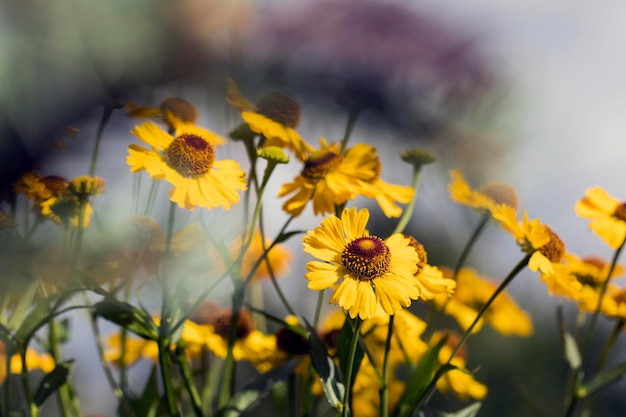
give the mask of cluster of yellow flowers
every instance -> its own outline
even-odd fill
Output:
[[[400,416],[428,400],[428,388],[452,392],[462,400],[485,398],[488,389],[469,372],[466,339],[487,324],[502,335],[528,337],[534,331],[530,317],[503,289],[525,265],[546,283],[549,294],[572,299],[582,312],[605,315],[623,325],[626,321],[626,290],[611,281],[625,271],[624,267],[594,256],[581,257],[567,251],[564,243],[550,227],[520,211],[517,193],[505,183],[490,183],[474,191],[460,172],[451,170],[450,199],[475,210],[481,218],[480,228],[491,221],[512,235],[525,258],[501,284],[464,265],[465,257],[453,269],[428,264],[428,251],[415,237],[403,232],[412,211],[417,186],[390,184],[381,179],[382,165],[374,146],[362,143],[348,145],[348,137],[332,143],[321,137],[317,149],[296,132],[301,117],[299,104],[281,93],[270,93],[252,105],[229,80],[226,101],[241,114],[242,123],[230,133],[231,140],[244,142],[251,169],[247,176],[238,161],[217,157],[229,140],[197,124],[198,110],[181,98],[167,98],[158,108],[127,104],[128,117],[147,119],[130,131],[146,145],[130,144],[126,161],[132,173],[146,171],[152,180],[170,183],[169,200],[181,209],[230,209],[244,198],[244,216],[249,215],[250,194],[257,193],[252,218],[243,218],[243,233],[229,242],[219,242],[204,228],[194,222],[175,232],[172,213],[167,231],[148,215],[136,215],[125,224],[123,241],[105,248],[82,264],[73,257],[59,257],[59,262],[73,261],[65,273],[77,277],[53,288],[61,293],[77,287],[104,296],[95,313],[123,326],[120,332],[110,336],[102,353],[105,362],[118,365],[121,372],[141,359],[159,364],[168,391],[167,371],[174,351],[184,376],[189,363],[202,367],[207,357],[225,362],[225,379],[219,400],[221,408],[227,405],[235,361],[249,362],[260,373],[267,373],[296,359],[301,364],[294,369],[308,395],[324,395],[342,415],[384,416],[401,406]],[[65,226],[67,231],[79,231],[75,248],[80,248],[83,230],[87,228],[94,211],[90,198],[104,192],[104,181],[92,175],[68,179],[27,172],[14,186],[16,194],[23,194],[32,204],[37,219],[25,232],[29,240],[45,217]],[[591,219],[589,227],[619,254],[626,238],[626,205],[598,187],[590,189],[574,208],[579,216]],[[286,152],[292,152],[301,166],[300,174],[278,189],[288,220],[276,239],[267,238],[261,209],[263,192],[276,164],[289,162]],[[180,275],[184,257],[195,251],[209,263],[214,276],[231,277],[234,291],[230,307],[206,297],[221,281],[189,288],[171,277]],[[302,276],[320,299],[339,306],[322,319],[319,303],[312,325],[285,297],[275,279],[288,273],[293,277]],[[297,233],[285,230],[292,218],[300,216],[310,202],[313,214],[324,218],[302,236],[302,250],[312,258],[301,271],[290,263],[293,255],[281,243]],[[386,218],[401,218],[395,231],[384,237],[368,232],[369,209],[346,206],[358,197],[374,198]],[[131,293],[144,288],[138,276],[156,277],[163,295],[160,315],[130,305]],[[330,357],[330,366],[343,367],[343,388],[333,392],[319,368],[319,349]],[[289,314],[282,320],[262,304],[262,284],[271,281]],[[447,314],[458,323],[458,331],[441,329],[439,319],[426,321],[408,307],[422,299],[435,318]],[[429,384],[424,384],[417,405],[410,394],[411,378],[425,361],[433,361],[424,371]],[[36,365],[31,350],[25,363],[10,360],[12,372],[22,372],[19,365],[51,372],[48,356],[42,356]],[[423,151],[405,152],[403,159],[412,164],[415,178],[432,158]],[[354,373],[341,357],[349,339],[349,364],[359,356]],[[266,160],[265,176],[257,176],[257,161]],[[195,388],[185,381],[190,397],[197,402]],[[170,414],[175,414],[176,404],[166,395]],[[127,331],[136,332],[141,338],[127,337]],[[278,322],[272,333],[268,321]]]

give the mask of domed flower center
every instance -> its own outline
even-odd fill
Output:
[[[225,309],[214,315],[210,323],[214,328],[215,333],[225,338],[228,337],[232,319],[232,309]],[[241,310],[239,315],[236,336],[237,339],[245,339],[254,329],[253,320],[249,313],[245,310]]]
[[[614,213],[613,214],[614,217],[620,220],[625,221],[626,221],[626,203],[622,203],[616,208]]]
[[[391,259],[389,248],[381,238],[374,236],[367,236],[354,239],[344,247],[342,254],[342,262],[346,269],[358,279],[362,281],[369,281],[379,277],[388,271]]]
[[[561,239],[550,228],[546,227],[547,231],[550,236],[550,241],[545,245],[538,249],[541,254],[542,254],[552,262],[556,263],[560,262],[563,257],[565,253],[565,246]]]
[[[497,182],[492,182],[481,187],[478,191],[488,197],[497,204],[502,204],[507,205],[514,208],[517,208],[519,204],[519,199],[518,195],[514,189],[509,185],[505,183]]]
[[[313,153],[307,160],[301,173],[307,179],[316,181],[325,177],[328,173],[337,169],[342,161],[342,157],[339,155],[333,152],[325,150],[321,150]]]
[[[417,270],[416,275],[420,273],[424,267],[427,262],[427,254],[425,250],[423,245],[416,239],[410,235],[404,235],[404,237],[409,239],[410,243],[408,244],[415,249],[418,255],[419,259],[417,265],[418,269]]]
[[[259,113],[287,127],[295,128],[298,126],[300,119],[300,107],[298,103],[281,93],[275,92],[267,94],[258,101],[257,105],[257,109]]]
[[[199,136],[191,134],[185,134],[177,136],[166,151],[168,165],[184,177],[195,178],[202,176],[209,172],[215,159],[215,152],[213,146]]]

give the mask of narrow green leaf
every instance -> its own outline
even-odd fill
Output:
[[[342,374],[345,378],[348,372],[348,366],[350,345],[354,330],[354,320],[346,319],[338,336],[337,347],[337,353]],[[355,355],[352,368],[352,386],[346,389],[351,389],[355,382],[357,373],[365,353],[361,345],[357,344]]]
[[[54,394],[67,380],[74,363],[74,360],[70,360],[56,365],[56,367],[42,379],[34,395],[34,401],[37,406],[40,407],[50,395]]]
[[[11,314],[9,319],[7,320],[6,327],[13,330],[17,329],[24,320],[26,316],[27,312],[32,306],[35,295],[39,284],[35,282],[21,295],[20,300],[13,310]]]
[[[427,409],[420,411],[416,412],[412,417],[475,417],[477,414],[482,404],[483,403],[478,402],[455,412],[450,413],[444,412],[439,411],[431,409]]]
[[[564,319],[563,315],[563,311],[560,305],[557,311],[557,318],[562,340],[563,341],[564,351],[565,358],[567,362],[572,370],[579,370],[582,364],[582,360],[580,352],[577,344],[575,339],[571,333],[566,328]]]
[[[626,371],[626,361],[619,364],[614,367],[599,373],[590,380],[590,381],[579,388],[577,395],[581,398],[589,396],[595,393],[618,380]]]
[[[409,378],[404,392],[396,408],[394,416],[401,417],[409,417],[416,407],[421,399],[433,377],[433,375],[439,366],[439,353],[441,349],[447,341],[447,337],[443,337],[437,344],[429,348],[420,360],[417,366]]]
[[[342,402],[345,392],[345,387],[338,379],[340,371],[332,359],[328,354],[325,343],[317,334],[315,330],[308,321],[304,320],[309,332],[309,341],[311,346],[311,350],[310,354],[313,367],[318,374],[321,380],[323,390],[327,400],[332,407],[341,412],[342,408]]]
[[[281,234],[283,235],[278,236],[275,242],[276,244],[281,243],[289,239],[290,238],[295,235],[304,234],[307,232],[303,230],[295,230],[297,231],[292,231],[287,233]]]
[[[152,369],[141,396],[134,398],[129,398],[128,401],[133,412],[136,417],[155,417],[158,415],[166,415],[165,403],[159,393],[157,371],[157,366],[155,365]],[[125,417],[131,417],[124,414],[124,407],[119,406],[118,409],[120,416]],[[159,412],[160,408],[162,412]]]
[[[43,299],[38,302],[25,318],[15,333],[15,338],[20,343],[27,343],[35,332],[46,324],[50,319],[53,314],[55,309],[61,305],[65,298],[69,298],[69,293],[57,293]]]

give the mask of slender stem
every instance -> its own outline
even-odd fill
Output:
[[[144,211],[144,215],[147,216],[151,211],[153,207],[159,187],[160,181],[152,181],[147,199],[146,200],[146,205]]]
[[[602,305],[603,299],[608,287],[608,284],[616,266],[617,261],[624,246],[626,242],[626,238],[617,249],[613,257],[612,262],[610,267],[606,278],[603,282],[599,293],[598,300],[596,307],[593,314],[592,314],[590,323],[584,343],[583,348],[583,361],[585,360],[589,352],[590,345],[592,337]]]
[[[322,290],[318,292],[318,296],[314,317],[314,327],[317,328],[321,315],[322,308],[325,296],[325,290]]]
[[[385,343],[385,350],[383,363],[382,376],[382,385],[380,391],[380,417],[388,417],[388,383],[389,363],[389,359],[391,340],[393,335],[394,325],[394,321],[395,315],[391,315],[389,319],[387,337]]]
[[[465,331],[447,361],[439,367],[439,368],[435,373],[428,387],[424,392],[425,394],[417,405],[417,408],[427,403],[433,388],[438,380],[444,373],[447,367],[459,351],[464,345],[475,327],[481,319],[484,314],[499,295],[527,265],[531,255],[529,254],[524,257],[511,271],[507,276],[500,284],[478,313],[475,319]]]
[[[348,354],[347,373],[345,383],[345,391],[342,403],[341,417],[346,417],[350,415],[350,398],[353,376],[353,368],[360,331],[361,319],[357,316],[354,323],[354,326]]]
[[[27,346],[20,346],[20,355],[22,363],[21,376],[22,382],[24,389],[25,394],[29,407],[31,417],[37,417],[39,414],[39,409],[35,403],[30,384],[28,377],[28,373],[27,362],[26,358]],[[11,374],[10,367],[7,370],[7,375]],[[7,356],[11,356],[7,352]]]
[[[398,233],[402,233],[406,227],[414,211],[419,184],[421,168],[416,166],[413,170],[412,187],[414,190],[414,194],[413,198],[409,204],[403,212],[402,216],[392,234]]]
[[[103,108],[103,112],[101,120],[97,131],[95,143],[94,148],[91,159],[89,170],[89,176],[94,176],[95,174],[97,161],[100,145],[104,130],[115,108],[115,107],[106,104]]]
[[[165,400],[169,415],[172,417],[180,417],[181,415],[176,402],[176,398],[171,384],[172,380],[171,365],[169,355],[169,338],[162,338],[160,334],[158,344],[160,369],[165,393]],[[161,328],[166,327],[163,323],[167,320],[161,320]]]
[[[350,108],[345,132],[341,143],[340,154],[343,154],[346,149],[347,145],[357,119],[360,113],[360,109],[357,105]]]
[[[196,417],[203,417],[204,415],[202,407],[202,400],[194,382],[192,373],[188,362],[184,352],[185,348],[185,344],[182,340],[178,342],[176,349],[176,360],[182,375],[184,383],[191,400],[193,409]]]

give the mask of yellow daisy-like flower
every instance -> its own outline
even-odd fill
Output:
[[[449,172],[452,180],[448,187],[450,198],[457,203],[468,206],[483,214],[492,212],[496,205],[503,204],[516,209],[519,203],[519,198],[516,192],[510,185],[499,182],[495,182],[489,183],[477,190],[472,190],[459,171],[453,170]]]
[[[23,194],[30,200],[34,201],[38,204],[49,199],[58,194],[46,184],[45,177],[39,174],[32,172],[27,172],[21,176],[19,180],[14,185],[15,192],[18,194]],[[66,180],[63,181],[67,184]]]
[[[382,165],[378,157],[376,157],[376,175],[372,180],[365,179],[361,182],[364,189],[363,194],[369,198],[374,198],[382,210],[386,217],[393,218],[399,217],[402,213],[402,209],[396,203],[408,204],[413,199],[415,191],[412,187],[408,186],[393,184],[384,181],[380,177],[382,169]]]
[[[363,181],[371,181],[377,177],[378,161],[375,148],[365,144],[358,144],[348,149],[344,155],[340,155],[340,147],[338,143],[328,144],[323,137],[320,141],[320,149],[310,154],[306,159],[301,173],[290,183],[283,185],[279,191],[278,197],[294,194],[283,204],[283,209],[291,215],[298,216],[309,201],[313,200],[314,215],[333,213],[336,205],[341,205],[365,191]]]
[[[476,318],[477,314],[484,306],[499,285],[491,281],[481,278],[472,268],[463,268],[458,272],[456,281],[457,285],[454,295],[449,299],[445,297],[438,297],[435,302],[439,309],[446,305],[446,313],[454,317],[462,328],[466,330]],[[472,332],[477,332],[482,327],[483,323],[487,323],[497,331],[504,335],[515,335],[525,337],[531,336],[533,329],[532,322],[528,314],[519,307],[506,293],[501,292],[474,328]]]
[[[515,208],[503,204],[495,206],[493,213],[493,217],[498,223],[500,227],[512,234],[522,249],[522,251],[531,256],[528,263],[528,266],[533,272],[540,271],[544,274],[549,275],[555,274],[553,263],[559,263],[565,254],[565,245],[555,233],[547,226],[543,224],[537,219],[529,220],[526,212],[524,211],[522,223],[517,220],[517,212]]]
[[[412,236],[405,235],[410,241],[411,246],[416,250],[419,259],[415,276],[415,282],[420,294],[420,298],[426,300],[431,300],[436,297],[445,294],[446,298],[452,295],[457,284],[454,280],[449,277],[444,276],[443,272],[436,267],[427,264],[427,253],[423,245]]]
[[[41,214],[52,219],[56,224],[71,225],[78,228],[80,216],[80,211],[82,204],[77,196],[70,194],[65,194],[58,197],[53,197],[41,203]],[[86,228],[89,224],[93,209],[90,203],[86,202],[84,206],[83,220],[81,228]]]
[[[261,262],[255,271],[252,279],[255,281],[261,281],[270,278],[268,262],[275,277],[279,277],[287,272],[289,264],[291,260],[291,254],[284,246],[277,244],[270,249],[267,254],[265,260]],[[264,247],[261,233],[258,228],[254,233],[249,247],[243,256],[241,264],[241,273],[244,278],[248,276],[252,268],[256,263],[264,254]],[[233,258],[236,258],[240,253],[242,245],[241,241],[237,241],[231,251]],[[272,243],[270,239],[265,239],[265,248],[269,248]]]
[[[370,236],[366,229],[369,213],[367,209],[358,210],[345,208],[340,219],[332,215],[323,220],[320,226],[309,232],[303,239],[304,251],[321,260],[308,262],[306,277],[309,281],[308,287],[313,290],[322,290],[333,286],[337,281],[341,280],[330,299],[330,303],[336,303],[348,312],[353,319],[358,315],[362,319],[373,317],[379,304],[387,314],[393,314],[419,297],[419,293],[414,281],[414,275],[417,269],[418,257],[417,253],[410,245],[410,241],[400,234],[395,234],[384,240],[376,236]]]
[[[577,202],[575,206],[575,210],[578,216],[590,219],[589,227],[613,249],[617,249],[622,244],[626,238],[626,203],[621,202],[614,197],[610,195],[601,187],[595,187],[587,190],[585,197]]]
[[[153,179],[158,180],[164,179],[173,185],[169,198],[181,207],[191,210],[198,206],[211,209],[219,206],[227,210],[241,198],[237,192],[246,188],[245,174],[235,160],[215,160],[215,146],[225,143],[225,139],[205,129],[189,124],[181,124],[176,127],[175,136],[170,135],[152,122],[146,122],[132,130],[133,134],[151,146],[150,150],[137,145],[130,145],[127,162],[131,167],[131,173],[146,170]]]
[[[261,146],[276,146],[289,149],[295,152],[298,158],[304,159],[306,155],[312,152],[313,148],[307,143],[302,138],[295,130],[300,120],[300,108],[299,104],[284,94],[275,92],[266,94],[256,105],[249,102],[239,91],[233,80],[228,81],[226,101],[241,113],[242,118],[253,132],[263,135],[265,139]]]

